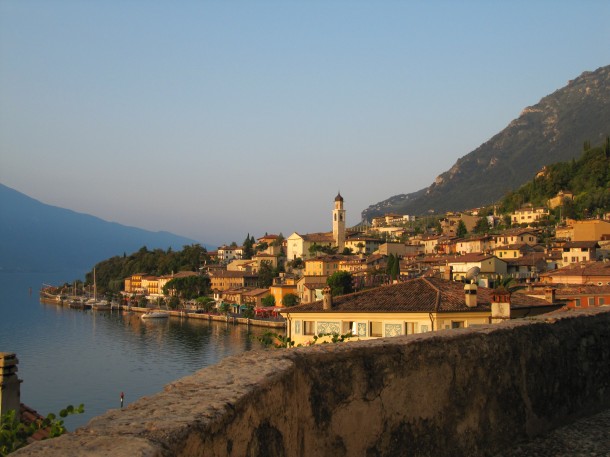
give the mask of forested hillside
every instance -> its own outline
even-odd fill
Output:
[[[549,199],[556,196],[559,191],[568,191],[574,194],[574,200],[565,199],[562,211],[562,216],[578,219],[602,214],[610,210],[610,138],[607,138],[603,146],[593,147],[586,141],[581,157],[567,162],[561,162],[546,166],[538,176],[517,190],[506,195],[502,200],[499,209],[504,213],[513,211],[524,203],[531,203],[537,206],[546,205]]]
[[[137,273],[141,273],[158,276],[167,275],[181,271],[198,271],[201,266],[209,260],[206,249],[200,245],[195,244],[188,246],[184,246],[181,251],[165,250],[159,249],[149,250],[145,247],[130,255],[116,256],[95,264],[97,288],[102,293],[107,291],[116,292],[121,290],[125,278]],[[93,284],[93,270],[86,274],[86,284]]]

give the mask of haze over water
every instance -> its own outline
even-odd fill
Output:
[[[15,352],[19,360],[19,378],[24,381],[21,386],[21,401],[42,414],[57,412],[69,404],[85,403],[85,413],[67,418],[66,424],[70,430],[85,424],[93,417],[120,406],[120,393],[125,392],[125,406],[139,398],[162,391],[163,386],[174,380],[216,363],[225,357],[261,347],[255,337],[267,331],[261,328],[229,325],[222,323],[171,318],[157,322],[143,322],[138,314],[124,315],[118,312],[100,312],[73,310],[56,305],[39,303],[38,291],[43,283],[59,284],[81,276],[77,273],[63,272],[55,274],[0,272],[0,352]]]

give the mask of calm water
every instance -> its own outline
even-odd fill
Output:
[[[267,331],[261,328],[229,325],[222,323],[172,318],[153,322],[143,322],[137,314],[125,316],[117,312],[98,312],[75,310],[39,302],[38,293],[42,283],[57,284],[80,277],[79,273],[29,274],[0,272],[0,351],[17,353],[19,361],[19,376],[23,381],[21,388],[21,400],[42,414],[57,412],[68,404],[85,403],[85,414],[70,417],[65,421],[69,429],[85,424],[92,417],[119,406],[120,393],[125,392],[125,405],[142,397],[161,391],[167,383],[215,363],[225,357],[261,347],[255,337]]]

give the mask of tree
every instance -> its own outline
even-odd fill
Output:
[[[272,266],[271,262],[267,261],[262,261],[258,273],[258,287],[265,289],[270,287],[273,282],[273,278],[277,277],[277,272]]]
[[[266,295],[261,301],[262,305],[265,307],[274,307],[276,303],[275,302],[275,297],[272,295]]]
[[[179,308],[180,304],[180,299],[176,296],[171,296],[168,302],[168,307],[173,310],[175,310]]]
[[[254,243],[250,236],[250,234],[248,233],[243,243],[243,259],[247,260],[251,259],[254,254]]]
[[[463,238],[468,232],[465,224],[463,220],[460,219],[457,226],[456,231],[456,236],[460,238]]]
[[[210,284],[210,280],[207,276],[195,275],[182,277],[171,279],[163,288],[163,293],[169,295],[171,291],[180,297],[187,300],[196,298],[205,295],[209,292]]]
[[[250,305],[248,305],[243,311],[242,313],[243,317],[250,319],[254,318],[255,316],[254,307]]]
[[[321,250],[322,246],[321,246],[315,242],[313,243],[312,243],[308,249],[310,256],[314,257],[318,255],[316,254]]]
[[[398,257],[390,253],[387,263],[386,268],[386,272],[389,278],[393,281],[397,279],[400,273],[400,262]]]
[[[327,278],[327,284],[331,289],[331,295],[334,296],[348,294],[353,292],[353,278],[350,272],[343,271],[337,271]]]
[[[476,233],[484,233],[488,231],[489,229],[489,225],[487,220],[485,217],[481,217],[479,218],[478,218],[474,227],[473,230]]]
[[[286,307],[296,306],[299,302],[299,296],[293,293],[289,293],[284,296],[282,300],[282,304]]]

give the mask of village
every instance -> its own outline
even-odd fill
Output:
[[[207,301],[207,310],[221,311],[228,316],[266,320],[285,320],[288,337],[297,344],[310,344],[317,335],[345,335],[349,338],[366,339],[467,327],[540,314],[560,309],[596,307],[610,302],[610,223],[607,217],[588,220],[566,220],[564,225],[554,227],[551,237],[546,222],[551,210],[573,196],[562,192],[545,207],[526,205],[509,215],[479,217],[477,210],[461,213],[450,213],[439,219],[436,227],[424,233],[415,233],[410,227],[417,218],[407,215],[388,214],[374,218],[371,224],[346,228],[346,212],[341,194],[336,195],[331,215],[332,231],[306,234],[295,232],[286,238],[281,235],[267,234],[251,242],[253,246],[223,245],[209,255],[199,272],[181,272],[159,277],[138,273],[125,279],[123,295],[133,300],[144,297],[153,305],[164,297],[163,288],[171,279],[202,274],[208,278],[214,301]],[[193,301],[179,305],[190,312],[201,312],[201,302]],[[332,289],[332,278],[349,282],[345,288]],[[260,277],[273,273],[269,287],[261,287]],[[498,230],[501,221],[510,222],[511,228]],[[482,221],[487,231],[480,234]]]

